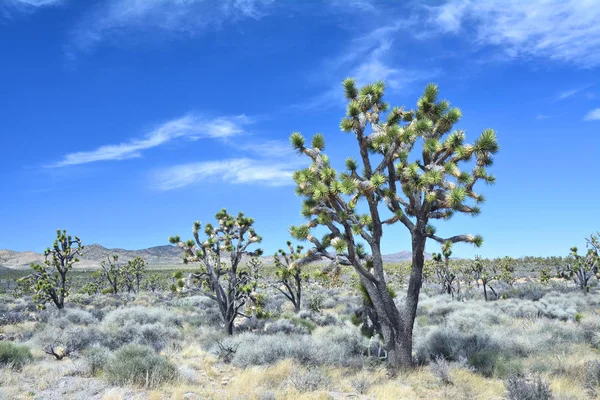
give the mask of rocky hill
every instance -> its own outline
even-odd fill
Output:
[[[107,256],[115,254],[119,255],[119,261],[126,262],[136,257],[140,257],[147,261],[151,266],[174,266],[182,264],[182,250],[178,247],[169,245],[159,246],[138,250],[114,249],[109,249],[97,244],[85,246],[80,262],[75,265],[79,268],[99,268],[101,261],[106,260]],[[0,250],[0,267],[15,268],[26,268],[32,263],[44,263],[44,258],[43,254],[28,251],[22,252],[17,252],[10,250]],[[384,262],[393,263],[411,260],[411,251],[402,251],[400,252],[383,256]],[[264,262],[268,263],[272,262],[272,256],[263,257]],[[430,259],[431,255],[425,254],[426,259]]]

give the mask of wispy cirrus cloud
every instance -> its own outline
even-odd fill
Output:
[[[571,89],[565,90],[558,93],[555,98],[557,101],[564,100],[570,98],[571,98],[584,91],[588,89],[594,85],[586,85],[584,86],[576,87]]]
[[[377,28],[364,35],[352,39],[337,56],[327,59],[318,70],[317,79],[326,82],[335,82],[337,83],[308,101],[294,106],[303,109],[310,109],[324,106],[324,105],[341,103],[343,99],[343,92],[339,84],[347,76],[354,77],[358,86],[381,80],[385,82],[388,88],[393,91],[403,89],[414,83],[431,79],[439,75],[439,68],[397,67],[397,59],[398,53],[394,51],[394,39],[414,21],[405,21],[404,25],[397,23]]]
[[[203,181],[222,182],[230,184],[255,184],[265,186],[280,186],[293,185],[293,176],[294,168],[289,162],[283,163],[270,160],[260,160],[248,158],[236,158],[223,160],[189,163],[172,166],[155,172],[152,177],[153,186],[160,190],[172,190],[199,183]]]
[[[146,36],[150,33],[157,33],[161,35],[188,36],[196,35],[209,27],[219,27],[226,22],[235,22],[247,19],[253,19],[257,20],[267,15],[269,6],[274,4],[274,0],[221,0],[217,2],[210,0],[109,0],[102,3],[84,19],[72,33],[72,51],[89,50],[101,42],[117,38],[124,40]]]
[[[34,12],[41,9],[60,5],[66,2],[64,0],[0,0],[0,16],[4,15],[5,17],[10,18],[15,14],[24,13],[29,13]]]
[[[600,108],[597,108],[590,111],[585,115],[583,119],[586,121],[596,121],[600,120]]]
[[[143,137],[116,144],[102,146],[90,151],[81,151],[68,154],[60,161],[46,167],[62,167],[111,160],[121,160],[140,157],[145,150],[160,146],[178,138],[184,137],[190,140],[195,140],[204,138],[215,139],[223,139],[242,134],[246,125],[251,124],[253,120],[244,115],[233,117],[221,117],[208,120],[191,114],[165,122],[148,133]]]
[[[497,46],[510,57],[542,57],[575,65],[581,67],[595,67],[600,65],[600,8],[596,1],[567,0],[491,0],[487,1],[469,0],[449,0],[440,6],[428,7],[431,25],[445,33],[459,34],[472,39],[476,44]]]

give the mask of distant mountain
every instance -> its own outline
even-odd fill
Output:
[[[140,257],[147,261],[150,266],[174,266],[183,264],[182,258],[183,254],[181,249],[175,246],[167,245],[159,246],[138,250],[114,249],[109,249],[97,244],[93,244],[85,246],[80,262],[76,264],[76,268],[99,268],[101,261],[106,260],[107,256],[117,254],[120,262],[126,262],[136,257]],[[32,263],[44,263],[44,255],[28,251],[22,252],[17,252],[9,250],[0,250],[0,267],[15,268],[23,268],[27,267]],[[384,262],[390,263],[410,261],[412,255],[412,251],[402,251],[400,252],[383,256]],[[265,263],[272,263],[272,256],[267,256],[262,258]],[[431,255],[426,252],[425,259],[431,259]]]
[[[384,262],[387,263],[395,263],[399,262],[410,261],[412,258],[412,251],[410,251],[404,250],[406,251],[401,251],[396,253],[384,255],[382,257]],[[432,258],[431,254],[427,253],[424,254],[426,260],[432,259]]]
[[[119,261],[124,262],[130,261],[136,257],[140,257],[147,261],[151,266],[165,266],[182,264],[182,258],[183,254],[181,249],[175,246],[167,245],[138,250],[113,249],[109,249],[97,244],[93,244],[85,246],[79,263],[74,265],[78,268],[99,268],[101,261],[106,260],[109,255],[118,255]],[[11,268],[21,268],[29,266],[32,263],[44,263],[44,258],[43,254],[26,251],[27,252],[17,252],[9,250],[0,250],[0,266]]]

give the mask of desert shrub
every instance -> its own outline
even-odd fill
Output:
[[[595,360],[590,362],[586,363],[585,384],[585,386],[593,397],[598,396],[598,388],[600,385],[600,362]]]
[[[272,334],[283,333],[288,334],[292,333],[301,334],[306,334],[310,333],[309,329],[304,326],[295,324],[291,321],[287,319],[280,319],[270,323],[266,324],[265,329],[266,334]]]
[[[11,325],[18,324],[22,322],[30,320],[29,316],[23,312],[11,311],[5,311],[0,314],[0,326],[7,325]]]
[[[152,346],[155,350],[159,351],[165,347],[171,342],[178,341],[181,337],[181,331],[177,328],[181,326],[180,317],[165,309],[157,308],[131,307],[113,311],[106,315],[102,323],[102,327],[105,334],[102,342],[111,349],[115,349],[130,343],[134,343]]]
[[[596,349],[600,349],[600,318],[595,318],[591,319],[587,317],[581,324],[582,334],[586,342]]]
[[[105,347],[96,345],[89,348],[83,351],[82,355],[89,375],[94,376],[103,370],[111,353],[109,349]]]
[[[63,317],[62,318],[52,319],[35,332],[32,339],[33,342],[40,345],[44,350],[59,349],[63,356],[70,355],[74,355],[88,347],[103,340],[105,336],[98,329],[96,325],[80,326],[74,326],[67,318]]]
[[[325,299],[323,295],[319,293],[311,295],[308,299],[307,305],[308,309],[316,313],[321,313],[323,309],[323,303]]]
[[[357,393],[361,395],[365,395],[373,384],[373,378],[370,374],[362,373],[355,377],[351,380],[351,384],[354,389]]]
[[[522,365],[519,359],[508,356],[495,350],[485,350],[473,354],[468,359],[468,365],[472,367],[478,373],[486,377],[493,377],[502,378],[508,376],[522,373]]]
[[[156,307],[152,308],[147,308],[139,306],[134,306],[136,307],[123,308],[113,311],[106,315],[103,323],[110,325],[118,325],[122,326],[130,323],[134,323],[140,325],[152,324],[158,322],[167,325],[172,325],[181,326],[181,318],[168,309]]]
[[[96,324],[100,321],[96,318],[89,312],[84,310],[78,309],[67,309],[64,314],[64,318],[73,323],[79,325],[91,325]]]
[[[468,365],[484,376],[505,376],[510,373],[520,372],[521,367],[519,361],[509,357],[496,340],[484,333],[464,333],[454,329],[441,328],[430,331],[424,341],[416,344],[417,363],[423,364],[430,360],[441,357],[449,361],[457,361],[466,360]]]
[[[418,358],[425,360],[427,359],[434,360],[437,356],[441,356],[445,359],[451,361],[457,361],[462,357],[469,359],[474,354],[485,351],[499,351],[499,345],[491,340],[487,334],[466,334],[453,329],[446,329],[442,328],[431,331],[425,341],[418,344],[417,353]]]
[[[156,323],[139,325],[132,322],[121,326],[105,329],[105,334],[101,342],[111,349],[116,349],[125,345],[133,343],[151,346],[157,351],[161,350],[171,343],[178,341],[181,337],[181,332],[177,327],[171,326],[166,326],[160,323]]]
[[[231,361],[236,366],[244,368],[256,365],[270,365],[287,358],[291,358],[304,361],[312,359],[312,351],[311,346],[305,335],[289,334],[263,335],[259,335],[251,333],[243,333],[232,337],[225,338],[222,342],[222,345],[229,348],[235,348],[236,352]],[[217,346],[213,346],[210,351],[214,354],[218,354],[221,349]]]
[[[176,367],[163,357],[155,353],[152,347],[134,344],[124,346],[118,350],[107,360],[105,368],[105,376],[110,383],[122,386],[127,385],[142,386],[148,388],[157,387],[166,382],[173,380],[176,376]]]
[[[326,328],[317,331],[312,335],[278,333],[273,335],[260,335],[252,333],[244,333],[231,337],[224,338],[221,342],[223,346],[235,348],[236,352],[231,361],[233,365],[244,368],[257,365],[272,365],[282,360],[290,358],[306,365],[321,365],[344,366],[360,363],[364,348],[363,339],[358,330],[349,327],[332,329]],[[213,343],[210,351],[214,354],[218,354],[220,348]]]
[[[325,388],[329,386],[330,381],[326,373],[323,369],[316,367],[310,367],[306,368],[296,368],[292,370],[289,378],[289,382],[297,391],[302,393],[307,392],[312,392],[316,390]]]
[[[447,385],[452,383],[450,376],[450,370],[448,362],[444,358],[443,356],[437,356],[433,362],[430,366],[431,371],[434,376],[443,384]]]
[[[548,288],[543,285],[536,283],[528,283],[526,284],[513,286],[512,288],[504,292],[504,294],[507,298],[511,298],[524,299],[534,301],[540,300],[548,291]]]
[[[236,326],[236,330],[239,332],[257,332],[265,330],[267,325],[266,320],[262,318],[258,318],[253,315],[248,318],[244,318],[239,325]],[[219,316],[219,323],[221,320]],[[216,325],[215,323],[211,325]]]
[[[263,311],[274,318],[279,318],[283,312],[285,304],[287,304],[287,299],[283,295],[279,294],[274,294],[265,298],[265,303],[263,307]]]
[[[315,332],[312,337],[313,344],[315,351],[313,355],[313,359],[316,364],[325,365],[347,366],[357,363],[362,359],[365,347],[365,339],[360,333],[358,329],[347,327],[328,327]]]
[[[30,349],[26,346],[22,345],[18,345],[11,342],[6,342],[2,341],[4,342],[0,342],[0,368],[9,368],[20,369],[26,364],[32,361],[33,358]]]
[[[180,298],[176,298],[173,303],[174,307],[192,310],[199,309],[216,308],[213,300],[205,296],[198,295],[196,296],[184,297]]]
[[[315,327],[315,325],[320,326],[336,325],[339,321],[333,314],[325,313],[327,314],[321,313],[317,313],[313,311],[309,310],[304,310],[300,312],[295,316],[291,318],[297,318],[302,319],[306,321],[310,321],[313,323],[313,327],[307,326],[312,331]]]
[[[549,383],[544,381],[539,377],[538,377],[531,381],[526,380],[525,378],[514,375],[505,380],[506,396],[507,400],[548,400],[552,397]]]
[[[338,303],[339,302],[335,299],[337,298],[329,297],[325,299],[324,300],[322,304],[322,309],[331,309],[336,307]]]
[[[69,296],[69,302],[73,304],[81,305],[83,306],[92,304],[93,296],[87,294],[79,293],[74,293]]]

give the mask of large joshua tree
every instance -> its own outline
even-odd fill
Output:
[[[304,225],[289,228],[296,239],[310,241],[314,246],[301,262],[324,257],[353,266],[376,311],[391,368],[412,366],[412,333],[422,281],[425,243],[429,238],[449,248],[453,243],[465,242],[480,246],[482,237],[465,234],[444,238],[437,235],[431,221],[449,219],[456,213],[478,215],[484,197],[473,190],[477,182],[494,183],[494,178],[485,171],[492,163],[492,156],[498,149],[495,131],[486,129],[473,144],[465,144],[465,131],[452,129],[461,117],[461,111],[445,100],[438,101],[438,87],[434,84],[428,84],[415,109],[391,108],[383,101],[384,82],[377,82],[358,89],[353,79],[349,78],[342,82],[348,102],[346,115],[340,123],[342,131],[355,134],[361,161],[351,158],[345,159],[346,171],[338,174],[323,151],[325,147],[324,135],[315,134],[309,147],[300,133],[294,133],[289,137],[293,147],[313,161],[309,167],[295,172],[296,192],[304,198],[302,213],[309,221]],[[412,265],[405,303],[397,307],[387,286],[381,251],[381,241],[384,226],[399,223],[407,228],[412,238]],[[315,237],[312,232],[319,225],[329,230],[321,240]],[[363,241],[371,251],[364,260]],[[327,251],[330,246],[336,250],[335,257]]]
[[[240,265],[244,255],[252,257],[262,255],[262,250],[249,251],[248,247],[263,240],[256,233],[253,226],[254,220],[240,212],[236,217],[229,214],[224,208],[216,214],[217,226],[206,224],[204,231],[207,239],[201,240],[200,236],[201,222],[195,221],[193,227],[193,240],[182,242],[179,236],[169,238],[170,243],[176,244],[184,250],[184,263],[197,262],[201,264],[201,270],[197,273],[190,274],[187,281],[187,286],[196,283],[203,294],[217,302],[224,323],[228,333],[233,335],[234,323],[237,316],[245,316],[244,309],[248,302],[259,303],[259,297],[255,291],[257,282],[252,273]],[[260,308],[257,313],[261,312]]]

